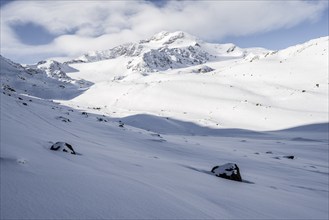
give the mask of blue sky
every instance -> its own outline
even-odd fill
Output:
[[[233,43],[241,47],[263,47],[274,50],[281,49],[319,37],[328,35],[328,1],[232,1],[170,1],[102,1],[98,4],[85,1],[81,2],[75,1],[38,1],[34,2],[22,1],[7,1],[1,0],[1,36],[1,54],[15,61],[23,63],[33,63],[51,57],[74,57],[91,50],[105,49],[129,41],[136,41],[149,37],[158,31],[165,30],[171,31],[182,30],[190,33],[206,41],[221,43]]]
[[[305,42],[312,39],[329,35],[329,31],[328,16],[329,12],[327,8],[320,17],[318,21],[312,22],[304,22],[298,25],[288,28],[283,28],[273,31],[263,33],[259,33],[246,36],[241,36],[237,37],[231,36],[226,37],[223,41],[233,42],[238,45],[242,47],[254,47],[258,46],[263,47],[270,49],[275,50],[283,49],[287,47]]]

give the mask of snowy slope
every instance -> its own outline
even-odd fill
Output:
[[[161,32],[147,40],[105,51],[94,52],[83,56],[78,60],[62,63],[55,61],[42,61],[34,65],[23,66],[1,57],[1,88],[0,215],[0,219],[328,219],[328,187],[329,183],[328,148],[328,37],[318,39],[277,52],[257,48],[241,49],[231,44],[221,45],[209,44],[183,32]],[[210,172],[213,166],[234,162],[239,166],[243,182],[236,182],[216,177]],[[77,155],[49,150],[51,146],[60,140],[72,145]],[[162,66],[154,65],[165,56],[176,62]],[[152,59],[146,59],[145,54],[152,54]],[[182,51],[189,52],[189,56],[182,56]],[[192,62],[195,57],[203,62]],[[195,53],[188,49],[191,45]],[[129,60],[132,67],[127,66]]]
[[[103,114],[109,114],[115,117],[122,117],[145,113],[160,116],[171,117],[186,121],[191,121],[201,125],[216,128],[242,128],[258,130],[273,130],[313,123],[328,122],[328,37],[321,38],[277,52],[260,50],[256,48],[250,49],[242,49],[225,45],[213,45],[198,41],[189,36],[188,40],[184,38],[167,47],[173,50],[181,45],[185,48],[198,42],[202,51],[212,56],[208,61],[205,57],[205,63],[200,59],[201,65],[184,62],[185,68],[176,66],[163,72],[160,66],[155,74],[141,70],[133,71],[127,65],[128,60],[133,59],[132,64],[143,58],[147,52],[140,52],[138,56],[124,55],[95,62],[71,64],[79,72],[67,73],[71,77],[77,79],[84,79],[95,83],[92,87],[80,96],[64,103],[73,106],[79,105],[85,108],[93,106],[102,107]],[[154,44],[161,45],[168,41],[154,37],[142,44],[155,48]],[[152,64],[156,63],[160,60],[156,55]],[[179,60],[180,55],[173,55],[173,59]],[[143,64],[147,64],[144,59]]]
[[[328,219],[328,124],[270,133],[258,133],[240,130],[208,130],[210,135],[198,135],[204,128],[178,121],[145,116],[141,118],[154,125],[162,121],[164,133],[167,127],[169,133],[172,127],[180,128],[179,134],[160,134],[125,125],[121,128],[117,119],[90,113],[86,114],[51,101],[42,100],[6,91],[1,97],[1,219],[79,219],[158,218],[175,219],[179,218],[252,219],[258,218],[263,219],[291,218],[296,219]],[[240,183],[219,178],[209,173],[213,166],[222,164],[232,162],[239,164],[244,183]],[[70,143],[79,155],[74,155],[49,150],[50,146],[57,141],[64,141]],[[283,157],[291,155],[296,157],[292,160]],[[71,119],[64,123],[63,118]],[[189,135],[190,130],[196,135]],[[137,121],[140,116],[134,116]]]
[[[52,99],[63,99],[61,100],[71,99],[79,94],[87,88],[91,86],[92,83],[82,80],[75,80],[67,76],[64,70],[74,70],[69,67],[59,63],[55,61],[44,61],[40,62],[36,65],[23,66],[13,62],[1,56],[0,55],[1,73],[1,88],[2,88],[8,91],[13,90],[17,92],[27,94],[41,98]]]

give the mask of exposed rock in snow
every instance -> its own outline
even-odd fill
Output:
[[[242,182],[242,179],[240,173],[239,168],[236,164],[232,163],[228,163],[220,166],[216,166],[211,170],[212,174],[213,172],[216,176],[231,180]]]
[[[57,142],[51,146],[50,150],[59,151],[68,152],[66,153],[76,154],[76,153],[73,148],[72,145],[69,144],[64,142]]]
[[[214,59],[220,59],[220,57],[224,57],[226,59],[230,57],[234,58],[244,56],[250,52],[242,49],[232,44],[212,44],[206,43],[193,36],[181,31],[171,33],[169,32],[163,31],[146,40],[142,40],[138,43],[127,43],[107,50],[90,52],[74,60],[69,61],[66,63],[94,62],[111,59],[115,59],[119,57],[132,58],[125,62],[127,69],[133,72],[147,73],[187,67],[202,64]],[[264,49],[257,49],[256,51],[252,50],[256,55],[268,53],[268,51]]]
[[[186,67],[206,63],[209,59],[210,55],[206,52],[202,50],[198,47],[190,46],[186,48],[172,48],[164,47],[157,49],[153,49],[148,52],[144,53],[141,61],[137,59],[137,62],[131,62],[126,68],[131,69],[134,71],[141,72],[152,72],[163,71],[169,69],[173,69]]]
[[[183,32],[179,32],[179,33],[175,35],[170,37],[168,40],[163,43],[164,44],[170,44],[174,42],[178,39],[181,39],[185,37],[183,36],[185,36]]]
[[[233,52],[236,48],[235,44],[234,46],[230,47],[227,51],[227,53],[229,53]]]
[[[17,92],[31,95],[44,98],[59,98],[64,99],[72,97],[74,93],[78,94],[80,89],[90,86],[92,83],[86,81],[81,79],[77,80],[71,78],[65,73],[76,71],[66,64],[63,64],[56,61],[41,61],[34,65],[27,65],[23,66],[1,56],[0,55],[1,69],[1,87],[6,91]],[[61,91],[57,90],[61,87]]]
[[[70,82],[73,80],[65,74],[67,73],[65,72],[74,72],[75,70],[71,67],[70,67],[66,64],[60,63],[56,61],[52,60],[49,60],[45,61],[41,61],[37,63],[38,64],[34,66],[30,66],[44,71],[49,77],[59,80],[59,81]]]
[[[195,69],[192,70],[193,73],[205,73],[209,72],[214,71],[214,69],[208,66],[204,65],[199,68]]]
[[[62,116],[58,116],[57,118],[56,116],[56,119],[61,121],[64,122],[71,122],[71,120],[67,118]]]
[[[127,44],[120,45],[111,49],[106,50],[102,51],[93,51],[86,54],[74,60],[66,62],[67,63],[91,62],[94,62],[109,59],[114,59],[120,56],[134,57],[140,55],[143,49],[143,46],[138,44],[132,43],[125,43]]]
[[[251,62],[262,59],[270,55],[272,55],[276,53],[274,52],[270,52],[266,51],[265,52],[263,48],[254,48],[254,50],[253,51],[248,53],[249,52],[245,52],[245,56],[244,60],[249,61],[247,62]]]
[[[149,43],[151,41],[157,41],[161,40],[165,37],[169,35],[170,33],[166,31],[162,31],[154,35],[150,38],[146,40],[141,40],[140,42],[141,44],[145,43]]]
[[[178,41],[182,42],[184,39],[189,41],[197,41],[199,40],[195,37],[184,32],[180,31],[169,33],[171,32],[164,31],[162,31],[154,35],[150,38],[146,40],[141,40],[140,42],[141,44],[152,43],[159,43],[163,45],[168,45]]]
[[[12,88],[8,85],[7,84],[3,84],[3,86],[2,86],[4,91],[15,92],[16,92],[16,90]]]

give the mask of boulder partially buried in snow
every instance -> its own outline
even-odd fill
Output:
[[[240,173],[239,168],[236,164],[232,163],[228,163],[220,166],[216,166],[211,170],[212,174],[213,172],[216,176],[231,180],[238,181],[242,182],[242,179]]]
[[[73,148],[72,145],[69,144],[64,142],[57,142],[51,146],[50,150],[59,151],[68,152],[66,153],[76,154],[76,153]]]

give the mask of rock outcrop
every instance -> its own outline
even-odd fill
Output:
[[[239,168],[235,163],[228,163],[220,166],[216,166],[210,171],[213,173],[217,176],[223,178],[236,181],[242,182],[242,179]]]
[[[70,153],[75,155],[76,153],[72,146],[72,145],[69,144],[64,142],[57,142],[51,146],[50,150],[59,151]]]

